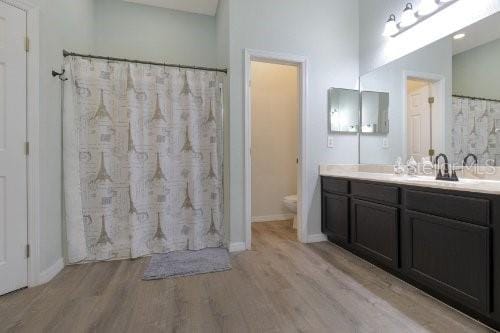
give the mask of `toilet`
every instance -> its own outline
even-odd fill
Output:
[[[297,227],[297,199],[297,195],[290,195],[284,197],[283,202],[285,206],[290,212],[294,214],[293,223],[293,228],[296,229]]]

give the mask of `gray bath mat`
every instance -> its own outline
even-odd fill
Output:
[[[223,271],[231,269],[229,253],[227,249],[219,248],[209,248],[197,251],[176,251],[164,254],[156,254],[152,255],[150,262],[143,276],[143,280],[151,280],[195,275],[200,274]]]

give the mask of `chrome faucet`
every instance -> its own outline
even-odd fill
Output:
[[[449,161],[447,156],[443,153],[437,155],[435,161],[436,166],[437,164],[438,172],[436,178],[436,180],[454,181],[458,181],[458,178],[456,174],[455,170],[452,170],[452,174],[450,176],[449,167]],[[441,169],[439,163],[439,159],[442,157],[444,160],[444,175]]]
[[[478,163],[478,159],[476,155],[472,153],[470,153],[464,158],[463,162],[463,166],[467,166],[468,159],[472,157],[473,159],[473,164],[471,165],[476,165],[477,167]]]

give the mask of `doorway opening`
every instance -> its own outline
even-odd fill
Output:
[[[245,248],[249,251],[252,247],[252,223],[277,221],[282,225],[287,223],[289,232],[302,242],[307,242],[307,221],[304,207],[307,202],[305,181],[306,177],[306,119],[305,115],[306,87],[306,57],[253,50],[245,50],[245,197]]]
[[[251,168],[252,172],[251,217],[252,223],[288,221],[291,231],[297,229],[297,199],[298,129],[299,101],[299,69],[297,65],[274,63],[259,61],[251,61],[251,132]]]
[[[422,162],[427,160],[432,162],[437,154],[445,150],[444,121],[444,110],[445,104],[444,95],[444,78],[431,74],[414,74],[405,76],[404,85],[405,83],[404,96],[406,101],[405,110],[406,108],[405,116],[406,130],[405,141],[406,159],[414,158],[418,162]]]

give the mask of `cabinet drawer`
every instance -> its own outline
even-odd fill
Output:
[[[489,225],[489,201],[485,199],[473,198],[451,195],[410,190],[405,191],[406,207],[407,209],[431,214],[481,225]]]
[[[399,211],[397,208],[369,202],[353,199],[352,202],[352,224],[351,241],[354,247],[381,263],[394,268],[399,266]]]
[[[333,193],[337,193],[348,194],[349,192],[349,181],[341,179],[337,179],[333,178],[323,177],[322,180],[322,187],[323,191],[325,191]]]
[[[322,196],[323,197],[322,214],[322,232],[337,241],[348,243],[349,229],[349,198],[346,196],[332,194],[324,192]]]
[[[438,217],[416,212],[407,212],[405,221],[409,234],[405,252],[408,256],[404,262],[404,268],[414,279],[439,293],[486,314],[490,309],[490,261],[489,228]]]
[[[399,204],[399,188],[395,187],[377,184],[360,182],[351,182],[351,193],[357,197],[364,198],[386,203],[395,204]]]

